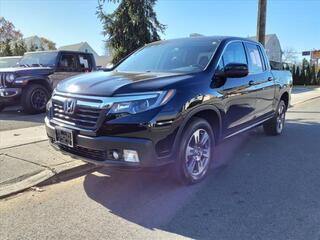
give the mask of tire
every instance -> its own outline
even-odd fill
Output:
[[[194,184],[199,182],[203,180],[207,175],[210,165],[214,150],[215,142],[213,130],[208,122],[202,118],[194,117],[188,125],[185,128],[182,134],[181,143],[179,147],[178,153],[178,157],[175,163],[174,172],[174,177],[181,183],[188,185]],[[202,145],[201,141],[206,141]]]
[[[266,135],[273,136],[280,135],[282,132],[284,127],[285,121],[285,115],[286,113],[287,107],[284,101],[282,100],[281,99],[278,105],[277,110],[273,118],[269,120],[265,123],[263,125],[264,131]]]
[[[23,109],[26,113],[33,114],[45,112],[46,108],[46,103],[48,102],[50,94],[47,88],[40,84],[30,84],[30,85],[26,87],[23,91],[21,100],[21,104],[23,108]]]

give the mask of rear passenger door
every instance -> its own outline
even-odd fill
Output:
[[[223,85],[217,91],[223,95],[223,100],[225,111],[225,119],[226,119],[224,128],[227,135],[229,135],[241,129],[249,124],[254,119],[255,109],[256,95],[254,87],[250,85],[252,79],[249,74],[248,76],[239,78],[226,78]],[[237,63],[248,64],[245,50],[242,41],[236,41],[228,44],[225,49],[223,53],[222,57],[218,66],[223,69],[227,64],[232,63]]]
[[[246,42],[245,44],[248,58],[249,66],[249,75],[253,77],[253,86],[255,87],[257,95],[256,108],[256,115],[257,121],[262,118],[267,117],[271,114],[273,110],[274,96],[275,89],[274,80],[272,75],[269,69],[269,65],[266,61],[263,50],[259,45],[251,42]]]

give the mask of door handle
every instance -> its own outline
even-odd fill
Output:
[[[268,80],[269,81],[273,81],[273,77],[269,77]]]
[[[248,84],[250,85],[248,86],[251,86],[255,84],[256,83],[252,80],[250,80]]]

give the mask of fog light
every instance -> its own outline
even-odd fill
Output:
[[[118,152],[115,150],[113,152],[112,150],[112,155],[115,160],[119,160],[119,156],[120,157]]]
[[[137,151],[132,150],[128,150],[126,148],[123,152],[124,155],[123,156],[125,161],[130,162],[139,162],[139,159]]]

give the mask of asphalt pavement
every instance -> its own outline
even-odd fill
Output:
[[[18,129],[30,127],[40,126],[44,124],[45,113],[39,114],[29,115],[23,112],[21,108],[22,107],[15,106],[13,107],[9,107],[0,112],[0,131],[2,131]]]
[[[275,137],[265,136],[261,128],[239,135],[224,142],[217,148],[215,163],[207,179],[201,184],[187,187],[173,183],[167,171],[151,172],[133,172],[106,168],[78,178],[26,192],[0,201],[0,239],[178,239],[182,238],[205,239],[286,239],[316,240],[320,239],[320,136],[320,97],[295,106],[289,110],[285,129],[283,135]]]

